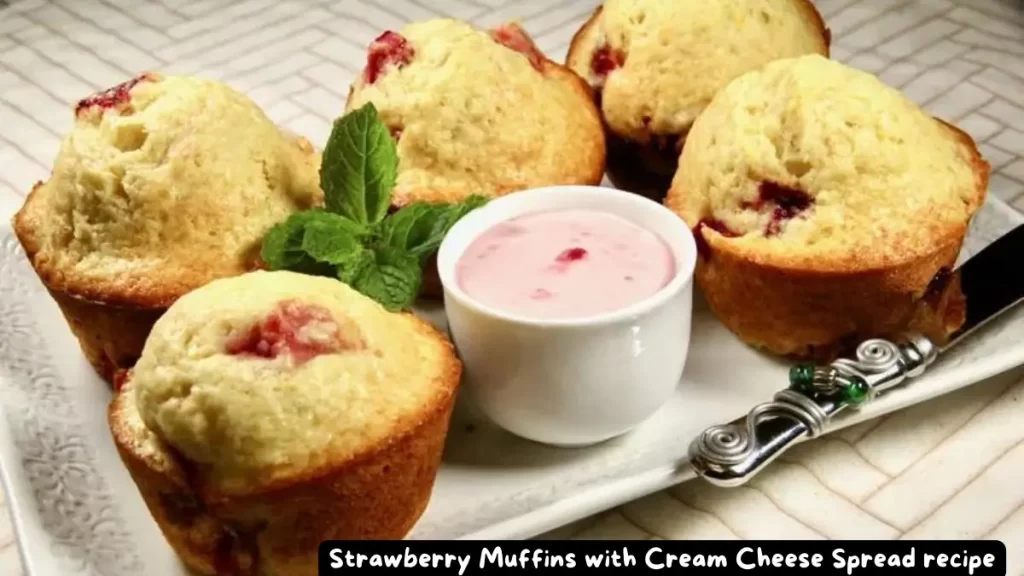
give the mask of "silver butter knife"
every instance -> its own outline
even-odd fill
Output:
[[[1024,300],[1024,266],[1020,265],[1024,250],[1024,225],[1020,225],[972,256],[956,270],[966,307],[964,324],[941,345],[918,332],[908,332],[889,337],[869,339],[859,344],[853,358],[841,358],[827,365],[797,364],[790,369],[790,386],[776,393],[771,401],[755,406],[747,415],[727,424],[708,427],[689,446],[689,459],[697,474],[715,485],[730,487],[743,485],[795,443],[824,434],[838,415],[858,408],[882,393],[921,375],[935,360],[985,324]]]

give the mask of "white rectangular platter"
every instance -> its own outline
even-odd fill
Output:
[[[59,313],[30,268],[8,225],[2,224],[0,236],[0,463],[29,575],[180,576],[186,573],[163,539],[116,454],[104,414],[110,397],[109,387],[92,372]],[[481,420],[464,401],[454,417],[444,460],[429,507],[409,537],[413,539],[525,539],[692,477],[684,457],[690,440],[705,427],[737,418],[787,384],[787,364],[748,349],[723,328],[706,309],[697,291],[692,342],[685,373],[675,398],[648,422],[624,437],[587,449],[554,449],[514,438]],[[1024,307],[993,323],[938,362],[911,385],[885,395],[836,427],[843,427],[936,397],[1024,363]],[[961,259],[967,257],[1024,219],[993,196],[974,219]],[[443,326],[443,309],[422,310]]]

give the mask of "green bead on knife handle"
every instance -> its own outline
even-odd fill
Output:
[[[859,406],[870,399],[872,390],[865,378],[858,374],[848,372],[844,374],[832,366],[824,367],[819,367],[813,364],[802,363],[795,365],[790,369],[789,376],[790,384],[789,389],[812,397],[817,394],[836,395],[845,403],[853,407]]]

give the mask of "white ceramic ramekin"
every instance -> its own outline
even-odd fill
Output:
[[[683,220],[658,203],[638,195],[609,188],[582,186],[559,186],[525,191],[497,198],[462,218],[448,233],[438,251],[438,266],[450,335],[464,364],[466,392],[487,417],[513,434],[542,443],[563,446],[579,446],[601,442],[630,431],[656,412],[675,392],[685,365],[690,339],[693,273],[697,254],[694,238]],[[499,222],[529,213],[576,208],[603,210],[625,218],[661,236],[674,254],[677,273],[668,285],[650,297],[622,310],[577,320],[535,320],[497,310],[474,301],[457,285],[456,262],[476,237]]]

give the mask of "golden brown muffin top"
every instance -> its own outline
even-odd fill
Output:
[[[817,55],[775,61],[740,77],[721,90],[691,129],[666,203],[715,248],[729,249],[753,260],[785,267],[848,271],[879,268],[906,262],[941,248],[962,232],[985,197],[988,167],[967,135],[931,117],[900,92],[870,74]]]
[[[809,0],[606,0],[574,40],[566,63],[601,92],[602,111],[609,126],[618,135],[643,142],[652,134],[680,134],[686,131],[717,90],[739,75],[774,59],[813,53],[829,55],[829,36],[820,17]]]
[[[129,425],[143,442],[143,451],[155,452],[154,438],[174,448],[202,473],[204,484],[220,493],[243,493],[323,469],[339,466],[412,430],[429,412],[453,395],[460,369],[450,344],[438,331],[410,313],[389,313],[377,303],[337,280],[285,271],[258,271],[212,282],[178,299],[157,322],[124,388]]]
[[[306,140],[292,137],[281,132],[248,97],[221,83],[198,78],[149,74],[79,102],[73,130],[64,138],[49,180],[35,189],[14,223],[39,268],[50,285],[89,297],[159,305],[211,279],[246,271],[252,264],[264,232],[295,211],[322,202],[318,172],[320,157]]]
[[[400,206],[416,200],[455,202],[475,193],[492,197],[532,187],[562,184],[598,184],[604,172],[604,144],[601,123],[584,82],[569,70],[546,59],[521,29],[509,24],[488,33],[454,19],[436,19],[409,24],[397,32],[387,32],[371,45],[367,68],[354,85],[345,109],[350,112],[372,101],[398,141],[400,166],[392,204]]]

